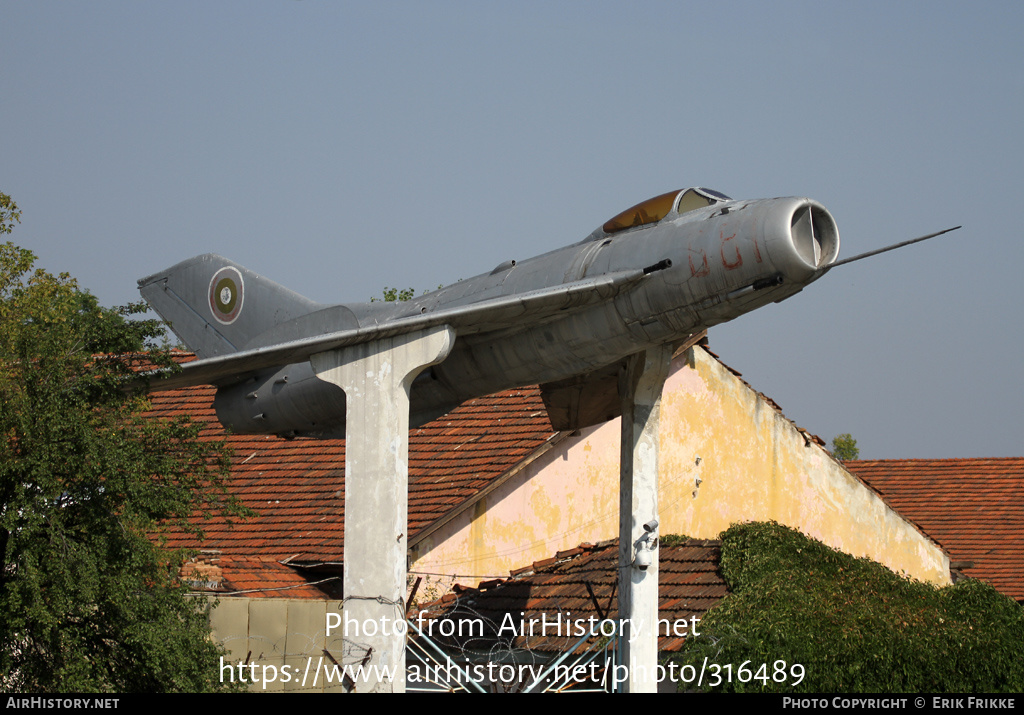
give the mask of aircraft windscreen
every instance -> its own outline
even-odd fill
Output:
[[[721,201],[732,200],[720,192],[703,188],[691,188],[681,192],[677,190],[660,195],[644,201],[618,214],[603,225],[603,229],[606,234],[612,234],[626,229],[658,222],[670,213],[674,206],[679,214],[709,206]]]
[[[681,195],[678,205],[677,212],[681,214],[711,205],[719,200],[709,195],[702,189],[688,189]]]
[[[603,226],[605,233],[611,234],[630,228],[657,222],[663,218],[671,211],[679,190],[675,190],[644,201],[622,212],[606,222]]]

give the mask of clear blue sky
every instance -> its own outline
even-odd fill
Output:
[[[1024,341],[1019,274],[1024,262],[1020,199],[1024,176],[1024,4],[1017,2],[717,2],[236,2],[0,2],[0,138],[0,190],[13,196],[25,213],[12,239],[37,253],[41,267],[73,274],[106,305],[136,300],[135,279],[198,253],[216,251],[322,302],[363,301],[389,286],[431,288],[579,240],[619,210],[649,196],[687,185],[707,185],[739,198],[800,195],[816,198],[834,212],[844,257],[960,223],[961,232],[835,271],[793,298],[712,330],[711,348],[804,428],[825,438],[850,431],[866,458],[1012,456],[1024,455]]]

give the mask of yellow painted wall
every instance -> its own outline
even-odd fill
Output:
[[[790,421],[699,346],[677,357],[664,390],[661,413],[660,516],[662,534],[683,534],[698,538],[715,538],[734,522],[775,520],[856,556],[867,556],[898,572],[938,584],[949,584],[948,557],[817,445],[808,441]],[[553,556],[557,551],[618,537],[618,503],[619,421],[615,420],[564,441],[474,507],[412,548],[411,572],[456,574],[459,581],[470,585],[483,578],[507,577],[510,570]]]

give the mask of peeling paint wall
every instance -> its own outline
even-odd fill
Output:
[[[855,556],[867,556],[898,572],[938,584],[949,584],[948,556],[802,433],[774,407],[700,347],[677,356],[666,384],[661,407],[660,533],[714,539],[734,522],[776,520]],[[619,420],[614,420],[567,439],[412,550],[410,572],[457,574],[461,583],[472,584],[484,578],[506,577],[510,571],[586,542],[595,542],[618,537]]]

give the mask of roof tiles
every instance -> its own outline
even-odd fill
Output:
[[[473,620],[485,624],[485,638],[478,642],[466,641],[459,644],[468,648],[492,647],[504,624],[516,624],[515,637],[507,643],[508,647],[540,650],[563,651],[579,639],[567,626],[560,631],[554,626],[543,627],[559,618],[563,624],[585,621],[588,630],[592,619],[617,618],[618,540],[595,545],[584,544],[562,556],[535,563],[532,567],[515,570],[510,578],[497,584],[493,581],[482,582],[477,589],[459,589],[459,598],[447,597],[424,608],[431,618]],[[727,595],[728,589],[718,571],[722,542],[715,540],[687,540],[677,544],[661,546],[659,566],[659,618],[674,624],[700,617]],[[663,628],[659,636],[659,651],[679,650],[686,637]],[[510,635],[507,627],[502,635]]]
[[[280,559],[291,557],[294,563],[341,562],[343,554],[345,440],[286,439],[260,435],[227,435],[216,418],[212,404],[215,388],[203,386],[152,393],[150,416],[167,419],[186,416],[205,424],[200,439],[226,439],[234,453],[228,487],[242,502],[260,515],[256,518],[229,520],[223,517],[198,522],[206,534],[201,544],[188,534],[176,531],[169,534],[169,546],[214,549],[231,556],[259,556]],[[409,536],[413,536],[424,526],[433,522],[537,450],[555,434],[543,406],[538,388],[532,387],[471,400],[441,418],[409,432]]]
[[[992,458],[988,459],[954,459],[862,460],[845,462],[844,466],[874,489],[903,516],[912,521],[948,552],[954,568],[959,561],[974,564],[960,569],[966,575],[989,582],[1003,593],[1019,601],[1024,600],[1024,458]]]

